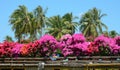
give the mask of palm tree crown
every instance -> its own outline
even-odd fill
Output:
[[[13,24],[12,28],[14,32],[15,30],[15,37],[19,39],[17,40],[20,41],[20,39],[21,39],[25,36],[30,32],[31,32],[32,26],[30,21],[31,15],[32,14],[28,12],[27,8],[23,5],[24,6],[19,6],[19,9],[16,9],[13,13],[10,18],[10,22],[12,26]]]
[[[23,6],[19,6],[19,8],[14,11],[11,16],[9,22],[10,20],[10,23],[12,26],[13,31],[15,32],[15,36],[18,40],[19,42],[23,39],[24,39],[28,38],[32,41],[36,39],[37,39],[37,35],[38,33],[41,34],[39,33],[43,31],[41,30],[44,25],[44,23],[45,15],[41,6],[39,6],[33,11],[35,12],[28,12],[27,8],[25,7],[27,6],[21,5]]]
[[[46,32],[52,35],[58,39],[61,38],[62,35],[67,34],[73,34],[75,31],[75,22],[74,24],[72,20],[73,20],[72,12],[71,14],[68,13],[66,14],[62,17],[58,15],[59,16],[55,16],[48,18],[47,24],[48,26],[47,31],[49,32]]]
[[[101,18],[107,14],[101,14],[101,11],[97,10],[97,8],[94,8],[92,9],[87,12],[81,17],[80,24],[80,29],[83,34],[87,37],[94,36],[92,37],[97,37],[98,35],[103,33],[103,26],[107,31],[107,27],[101,20]]]

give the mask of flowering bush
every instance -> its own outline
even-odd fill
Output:
[[[116,43],[119,47],[120,45],[120,36],[116,36],[115,39],[115,45]]]
[[[2,43],[0,43],[0,57],[3,57],[4,55],[4,47]]]
[[[74,46],[70,49],[72,49],[76,57],[77,56],[86,55],[87,51],[87,50],[89,43],[85,41],[85,37],[81,34],[73,34],[72,38],[73,36],[73,44]]]
[[[99,55],[119,55],[120,51],[120,36],[118,36],[114,38],[107,37],[103,35],[102,35],[98,37],[97,37],[94,42],[97,47],[98,47]]]
[[[27,48],[28,54],[28,56],[31,57],[35,57],[40,56],[39,50],[41,49],[40,43],[39,40],[34,41],[32,44],[32,42],[28,44],[26,50]]]
[[[73,40],[75,44],[80,43],[84,43],[85,41],[85,37],[81,34],[73,34],[72,38],[73,36]]]
[[[45,35],[38,40],[35,41],[27,44],[22,44],[15,42],[9,42],[5,41],[2,43],[0,43],[0,57],[44,57],[48,56],[48,57],[52,55],[56,55],[57,51],[60,50],[62,55],[65,57],[70,56],[89,56],[98,55],[102,56],[111,55],[120,55],[120,36],[117,36],[113,38],[107,37],[103,35],[99,36],[98,37],[94,39],[95,40],[91,42],[87,42],[85,37],[81,34],[77,34],[69,35],[71,34],[66,34],[65,36],[64,34],[58,42],[53,36],[49,35]]]
[[[27,56],[28,54],[28,46],[30,45],[26,44],[23,44],[21,48],[20,49],[20,54],[23,56]]]
[[[109,38],[104,36],[105,35],[100,35],[102,36],[97,37],[94,42],[96,43],[94,44],[98,47],[99,55],[110,55],[111,52],[109,44],[110,44]]]
[[[12,49],[12,53],[14,57],[18,57],[20,54],[20,49],[22,48],[23,44],[18,44],[14,45],[14,48]]]
[[[89,56],[94,55],[98,55],[99,50],[98,47],[99,46],[96,46],[94,42],[89,42],[89,44],[87,50],[87,55],[91,55]]]
[[[63,55],[66,56],[73,54],[73,52],[70,48],[70,44],[72,47],[71,43],[72,45],[72,36],[69,34],[65,34],[67,35],[63,35],[60,40],[59,47],[62,52]]]
[[[2,57],[12,57],[13,55],[12,50],[16,44],[17,43],[4,41],[2,44],[2,53],[3,53]]]
[[[58,42],[57,41],[53,36],[49,35],[44,35],[43,38],[42,36],[40,40],[38,40],[40,47],[38,52],[39,52],[41,56],[49,56],[53,54],[54,52],[55,54],[58,48]]]
[[[113,40],[109,40],[112,41],[110,43],[110,47],[113,55],[120,55],[120,36],[116,36]]]
[[[75,56],[84,55],[85,55],[85,54],[87,50],[88,43],[86,42],[85,41],[85,37],[81,34],[75,34],[71,36],[72,35],[67,34],[63,36],[62,37],[60,41],[60,46],[62,53],[65,57],[69,55]]]

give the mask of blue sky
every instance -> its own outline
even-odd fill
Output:
[[[64,15],[65,13],[72,12],[73,14],[74,15],[80,17],[80,15],[88,11],[88,10],[93,8],[94,7],[95,7],[101,10],[103,14],[104,13],[108,14],[106,15],[108,16],[103,17],[102,21],[108,26],[110,32],[110,30],[116,30],[119,34],[120,32],[120,7],[119,9],[120,0],[6,0],[8,1],[4,0],[1,0],[0,3],[0,21],[1,19],[0,24],[0,42],[2,42],[5,38],[6,35],[8,35],[12,37],[13,38],[14,38],[14,34],[12,30],[11,29],[10,23],[9,22],[9,18],[13,11],[18,8],[19,5],[25,5],[28,9],[29,11],[33,11],[33,9],[34,9],[39,5],[43,7],[43,9],[49,8],[48,9],[48,10],[46,14],[46,16],[50,17],[51,16],[56,15],[60,14],[58,15]]]

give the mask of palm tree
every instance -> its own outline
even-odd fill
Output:
[[[67,29],[67,25],[69,24],[66,24],[63,18],[58,15],[59,16],[54,16],[49,18],[47,22],[48,28],[47,29],[47,33],[48,33],[57,38],[57,39],[61,38],[62,35],[69,33],[71,33],[71,30]]]
[[[33,22],[32,31],[30,34],[30,38],[33,40],[37,39],[39,33],[40,37],[42,34],[43,29],[42,31],[43,27],[44,29],[45,23],[45,14],[47,10],[47,8],[44,12],[41,6],[38,6],[34,11],[33,13],[34,17],[32,21],[33,21],[32,24]]]
[[[78,24],[77,22],[73,22],[73,20],[77,19],[79,17],[73,17],[73,14],[71,13],[67,13],[62,17],[67,25],[67,27],[66,25],[67,29],[71,30],[71,33],[69,34],[74,34],[76,30],[76,28]]]
[[[101,14],[101,11],[96,9],[97,8],[92,8],[94,9],[90,10],[84,14],[81,18],[80,23],[80,29],[83,34],[87,37],[94,36],[92,37],[97,37],[98,35],[103,33],[103,26],[106,30],[107,32],[107,27],[101,20],[102,17],[106,15],[107,14]]]
[[[109,32],[109,36],[113,38],[119,34],[114,30],[113,30]]]
[[[22,38],[25,38],[23,37],[28,36],[29,32],[33,31],[32,30],[31,17],[33,17],[32,13],[29,13],[26,7],[27,6],[21,5],[23,6],[19,6],[19,9],[16,9],[12,14],[9,21],[10,21],[11,26],[12,24],[12,29],[15,33],[15,36],[18,40],[20,42]]]
[[[5,40],[9,42],[13,42],[13,41],[12,37],[11,37],[7,35],[5,38]]]

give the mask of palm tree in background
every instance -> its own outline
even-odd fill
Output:
[[[80,29],[83,34],[87,37],[93,36],[91,37],[97,37],[99,35],[103,33],[103,28],[105,28],[107,32],[107,27],[101,20],[102,17],[107,15],[105,14],[101,14],[101,11],[96,8],[94,8],[92,9],[87,12],[81,17],[80,24]]]
[[[42,32],[46,24],[44,23],[46,23],[46,19],[45,14],[47,12],[47,8],[46,10],[43,10],[41,6],[38,6],[34,11],[34,15],[35,21],[34,26],[36,27],[32,27],[36,29],[34,29],[35,31],[34,30],[35,35],[39,34],[41,37],[43,33],[44,32]],[[37,36],[36,35],[36,37],[37,37]]]
[[[41,33],[42,35],[42,27],[44,26],[44,22],[45,16],[43,10],[41,6],[39,6],[33,11],[35,12],[29,12],[26,7],[27,6],[21,5],[23,6],[19,6],[19,8],[14,11],[10,17],[10,21],[9,19],[11,26],[12,24],[12,30],[14,31],[15,35],[15,36],[18,40],[18,42],[19,42],[27,38],[29,38],[31,41],[36,40],[38,35],[37,36],[38,32],[40,34]]]
[[[32,25],[30,19],[31,21],[31,18],[32,14],[28,12],[28,11],[26,7],[27,6],[21,5],[23,6],[19,6],[19,9],[16,9],[12,14],[10,17],[10,21],[9,19],[11,26],[12,24],[12,29],[15,33],[15,36],[18,40],[19,43],[21,40],[22,39],[29,34],[29,31],[30,33],[32,29]]]
[[[72,15],[71,14],[67,14],[67,16],[64,16],[62,17],[58,15],[59,16],[55,16],[48,18],[47,25],[48,25],[47,32],[48,33],[52,35],[58,39],[60,39],[62,35],[67,34],[73,34],[75,30],[74,31],[75,28],[73,23],[72,22],[72,18],[71,17]],[[69,19],[70,16],[70,21]],[[68,20],[67,18],[68,16]]]
[[[120,35],[114,30],[113,30],[109,32],[109,36],[113,38],[118,35]]]
[[[78,17],[74,17],[72,13],[67,13],[62,17],[66,24],[68,24],[67,27],[67,29],[71,30],[71,33],[69,34],[74,34],[77,29],[76,28],[78,25],[78,23],[73,21],[76,19],[78,19]]]
[[[31,21],[33,26],[32,27],[32,32],[30,33],[30,37],[32,40],[32,41],[37,39],[37,38],[39,35],[42,36],[42,30],[43,32],[42,28],[43,29],[45,25],[45,17],[46,19],[45,14],[47,10],[47,9],[44,11],[41,6],[39,6],[34,10],[33,15],[34,16],[32,21]]]
[[[77,22],[74,22],[74,18],[75,19],[78,17],[74,17],[72,13],[67,13],[61,17],[60,15],[56,16],[52,16],[52,17],[46,19],[45,12],[46,14],[47,9],[44,11],[41,6],[38,6],[33,12],[29,12],[26,7],[27,6],[21,5],[23,6],[19,6],[19,8],[14,11],[10,17],[10,21],[9,19],[11,26],[12,24],[12,30],[14,31],[15,35],[15,36],[18,40],[18,42],[22,42],[21,41],[26,39],[27,40],[33,41],[37,39],[38,39],[38,37],[43,35],[43,32],[47,30],[47,33],[51,34],[52,35],[58,39],[61,38],[62,35],[67,34],[74,34],[76,30],[78,25]],[[95,8],[94,8],[92,9],[91,9],[82,16],[80,22],[80,29],[83,34],[87,37],[91,37],[92,36],[94,38],[103,33],[103,29],[106,29],[105,31],[107,31],[107,26],[101,21],[101,18],[107,14],[101,14],[101,11]],[[45,28],[46,30],[44,30]]]
[[[11,37],[7,35],[5,38],[5,40],[9,42],[13,42],[13,41],[12,37]]]
[[[48,17],[47,24],[48,28],[45,29],[47,29],[47,33],[48,33],[57,38],[58,39],[67,32],[68,33],[71,31],[69,30],[68,30],[65,28],[66,24],[65,26],[64,22],[60,16],[59,15],[57,16],[53,16],[49,18]]]

